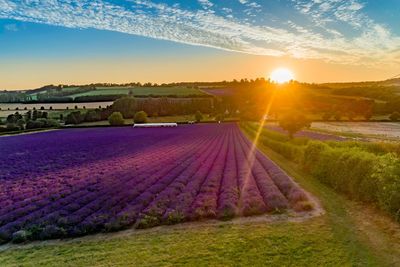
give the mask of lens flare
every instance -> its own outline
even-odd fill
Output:
[[[286,68],[278,68],[271,73],[270,77],[271,81],[272,81],[279,84],[286,83],[294,79],[294,75],[291,70],[290,70]]]

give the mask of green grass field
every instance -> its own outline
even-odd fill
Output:
[[[206,95],[205,93],[197,89],[192,88],[180,87],[98,87],[97,89],[88,92],[70,95],[70,97],[91,96],[105,95],[109,95],[128,94],[131,90],[134,95],[155,95],[160,96],[175,95],[179,96],[198,95]]]
[[[377,266],[398,266],[400,262],[400,227],[384,214],[370,207],[348,200],[304,173],[294,164],[262,145],[261,150],[277,163],[307,190],[319,199],[326,212],[324,215],[299,222],[284,222],[262,223],[203,222],[161,227],[140,231],[129,230],[111,234],[102,234],[64,241],[56,241],[38,242],[20,246],[0,247],[0,266],[175,266]]]

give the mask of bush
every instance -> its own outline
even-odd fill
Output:
[[[12,238],[12,242],[17,243],[21,243],[27,241],[30,235],[28,231],[23,230],[19,230],[21,231],[18,231],[14,233],[13,232]]]
[[[17,124],[13,123],[7,123],[6,126],[7,131],[19,131],[20,129],[20,128]]]
[[[110,124],[110,125],[115,126],[119,126],[124,125],[124,119],[121,113],[119,112],[113,112],[108,118],[108,120]]]
[[[59,127],[59,122],[55,120],[51,119],[47,119],[42,118],[35,120],[31,120],[26,123],[26,129],[31,129],[46,128],[55,127]]]
[[[65,123],[66,124],[78,124],[84,121],[84,117],[81,113],[80,111],[75,111],[70,113],[66,116]]]
[[[392,214],[397,221],[400,221],[400,161],[399,157],[392,153],[380,154],[375,154],[362,149],[362,146],[356,147],[351,144],[347,146],[344,144],[340,146],[334,147],[318,142],[309,142],[305,149],[303,166],[316,178],[340,192],[347,194],[349,197],[369,202],[377,202],[382,209]]]
[[[53,119],[48,119],[46,123],[47,125],[47,127],[58,127],[60,126],[58,121]]]
[[[389,116],[391,117],[389,117],[391,121],[399,121],[400,119],[400,113],[398,112],[394,112]]]
[[[131,118],[135,115],[136,105],[136,101],[134,97],[130,96],[128,97],[123,97],[118,99],[114,102],[112,106],[112,110],[115,112],[119,112],[122,114],[123,118]]]
[[[66,236],[66,231],[62,228],[58,227],[54,225],[46,225],[48,226],[44,227],[40,234],[40,239],[44,239],[42,240],[48,239],[52,239],[61,238],[65,236]]]
[[[101,116],[98,111],[92,110],[90,110],[86,112],[84,119],[84,121],[89,122],[99,121],[101,120]]]
[[[147,121],[147,113],[143,111],[138,111],[140,112],[135,113],[134,118],[134,123],[146,123]]]
[[[22,131],[24,128],[25,123],[24,119],[19,119],[16,124],[17,124],[17,125]]]
[[[26,125],[26,129],[30,129],[43,128],[44,126],[44,125],[43,121],[39,120],[32,120],[28,121]]]
[[[371,178],[375,179],[380,186],[377,189],[377,196],[380,206],[385,210],[391,214],[393,214],[395,219],[400,222],[400,159],[393,154],[388,154],[381,157],[379,162],[375,164],[374,172]]]
[[[199,121],[203,120],[203,116],[201,112],[200,111],[196,111],[195,116],[195,121],[197,122],[201,122]]]
[[[351,198],[368,202],[373,202],[393,216],[396,220],[400,222],[400,168],[399,147],[397,144],[364,143],[362,142],[331,142],[309,141],[305,143],[295,143],[296,139],[290,141],[282,139],[278,136],[270,135],[269,130],[264,130],[261,136],[264,144],[285,157],[291,160],[301,164],[304,170],[323,183],[331,187],[337,191],[345,194]],[[250,132],[255,132],[253,125],[245,124],[242,126]],[[306,203],[301,207],[299,206],[294,208],[301,210],[307,210],[310,206]]]

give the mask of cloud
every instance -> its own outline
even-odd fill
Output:
[[[210,8],[214,6],[214,4],[208,0],[198,0],[198,1],[202,7],[206,9]]]
[[[393,55],[398,53],[400,38],[394,35],[385,27],[376,23],[361,13],[363,5],[354,0],[345,1],[341,0],[292,0],[297,11],[302,14],[309,15],[311,20],[318,23],[323,32],[318,31],[310,27],[299,25],[292,21],[284,23],[287,27],[251,24],[244,19],[235,18],[226,8],[221,10],[223,15],[218,15],[209,8],[217,9],[211,1],[199,0],[202,8],[198,10],[183,9],[178,5],[170,5],[153,2],[149,0],[134,0],[126,1],[127,5],[117,5],[108,1],[96,0],[31,0],[27,1],[7,0],[0,0],[0,18],[4,18],[74,28],[90,28],[114,31],[189,44],[198,45],[251,54],[277,56],[289,56],[299,58],[311,58],[343,63],[360,64],[367,62],[393,62]],[[366,28],[359,35],[347,37],[338,29],[328,26],[333,21],[343,21],[355,29]],[[237,0],[244,5],[259,9],[262,6],[253,1]]]
[[[17,32],[18,30],[18,28],[16,24],[6,24],[4,27],[4,28],[6,31]]]

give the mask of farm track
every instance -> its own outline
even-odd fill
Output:
[[[246,138],[235,124],[201,125],[183,126],[177,129],[100,129],[60,131],[53,135],[48,133],[19,137],[8,137],[0,140],[0,146],[19,160],[23,160],[28,166],[14,172],[12,165],[3,164],[5,175],[0,177],[0,185],[3,189],[0,195],[0,240],[9,241],[17,231],[25,230],[30,239],[44,239],[82,235],[107,230],[118,230],[134,225],[140,229],[154,226],[208,218],[219,218],[224,219],[239,216],[259,215],[268,212],[284,212],[289,210],[308,211],[314,201],[283,171],[256,149],[252,150],[252,143]],[[33,156],[25,147],[23,142],[29,142],[30,150],[35,151],[47,140],[56,143],[52,138],[57,138],[59,147],[48,149],[47,154]],[[78,148],[89,154],[67,159]],[[67,161],[64,168],[61,160],[52,158],[58,156]],[[78,144],[69,146],[72,140]],[[65,155],[58,155],[60,150]]]

